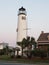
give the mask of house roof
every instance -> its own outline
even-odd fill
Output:
[[[45,41],[49,42],[49,33],[41,33],[37,41],[41,41],[41,42]]]

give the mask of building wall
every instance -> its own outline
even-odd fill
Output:
[[[0,49],[7,48],[5,47],[9,45],[6,43],[0,43]]]
[[[47,52],[49,45],[49,44],[45,43],[46,44],[42,43],[38,43],[38,48],[41,49],[46,50]]]
[[[3,49],[3,45],[0,45],[0,49]]]
[[[17,38],[17,42],[21,42],[23,38],[26,38],[27,34],[27,30],[26,29],[27,27],[26,16],[27,15],[21,14],[18,16],[18,27]],[[24,16],[24,20],[23,18]]]

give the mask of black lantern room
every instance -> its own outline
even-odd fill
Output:
[[[26,15],[26,9],[22,7],[20,8],[19,9],[18,15],[22,14]]]

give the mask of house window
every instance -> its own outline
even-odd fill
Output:
[[[26,17],[22,16],[22,20],[26,20]]]

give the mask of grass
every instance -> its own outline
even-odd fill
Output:
[[[21,62],[26,63],[49,63],[49,60],[44,60],[34,59],[36,60],[32,59],[17,59],[17,62],[19,62],[23,63]]]
[[[25,58],[10,58],[10,56],[5,55],[1,55],[3,56],[0,56],[0,60],[5,61],[15,62],[20,63],[49,63],[49,58],[43,58],[43,59],[36,57],[38,58],[35,57],[31,59]]]

